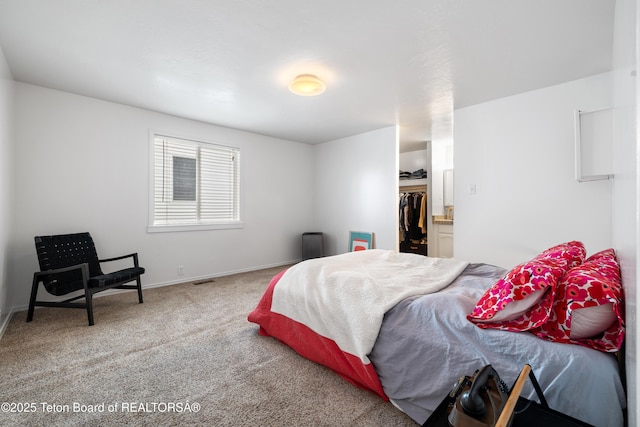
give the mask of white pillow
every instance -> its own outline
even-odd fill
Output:
[[[521,300],[514,300],[508,304],[505,308],[497,312],[491,319],[483,320],[478,319],[477,322],[499,322],[517,319],[524,315],[542,299],[547,288],[543,288],[535,291],[525,298]]]
[[[606,330],[616,321],[617,317],[613,307],[613,303],[608,303],[598,306],[574,309],[571,314],[571,321],[570,338],[576,340],[590,338],[598,335]]]

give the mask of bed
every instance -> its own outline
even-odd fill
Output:
[[[498,284],[513,273],[497,266],[374,249],[303,261],[278,274],[272,279],[257,306],[248,316],[249,321],[259,324],[259,334],[277,338],[304,357],[328,367],[356,386],[366,389],[391,402],[419,424],[424,423],[461,375],[469,374],[490,363],[507,384],[512,384],[525,364],[530,364],[552,408],[597,426],[622,426],[626,399],[614,349],[587,341],[573,342],[554,337],[538,323],[528,330],[518,331],[510,320],[526,311],[529,327],[539,316],[527,316],[544,305],[548,317],[554,317],[555,304],[549,294],[559,295],[561,277],[578,264],[587,264],[583,252],[578,262],[565,263],[561,273],[555,260],[544,274],[555,274],[556,280],[549,282],[519,301],[503,305],[517,308],[518,313],[510,312],[508,321],[493,322],[475,318],[486,314],[477,310]],[[606,343],[619,346],[623,328],[620,296],[616,294],[616,328],[609,327]],[[529,399],[535,399],[535,391],[528,383],[522,394]],[[529,311],[523,309],[522,301],[528,301]],[[490,313],[490,317],[500,318],[501,313]]]

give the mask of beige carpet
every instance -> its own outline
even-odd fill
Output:
[[[218,278],[213,282],[196,285],[191,283],[144,290],[144,304],[138,304],[135,293],[127,292],[94,299],[95,326],[88,327],[85,310],[46,308],[36,309],[33,322],[25,323],[26,312],[15,313],[0,343],[0,425],[132,425],[297,426],[416,426],[414,422],[390,404],[369,392],[358,389],[331,371],[301,357],[275,339],[257,335],[258,326],[246,320],[247,314],[254,308],[272,276],[282,268],[276,268]]]

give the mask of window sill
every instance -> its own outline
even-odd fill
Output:
[[[151,225],[147,226],[147,232],[150,233],[173,232],[197,231],[226,229],[235,229],[244,228],[244,222],[233,222],[231,223],[192,224],[178,225]]]

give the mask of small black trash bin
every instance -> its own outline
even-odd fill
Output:
[[[306,232],[302,234],[302,259],[305,260],[315,258],[323,257],[323,232]]]

